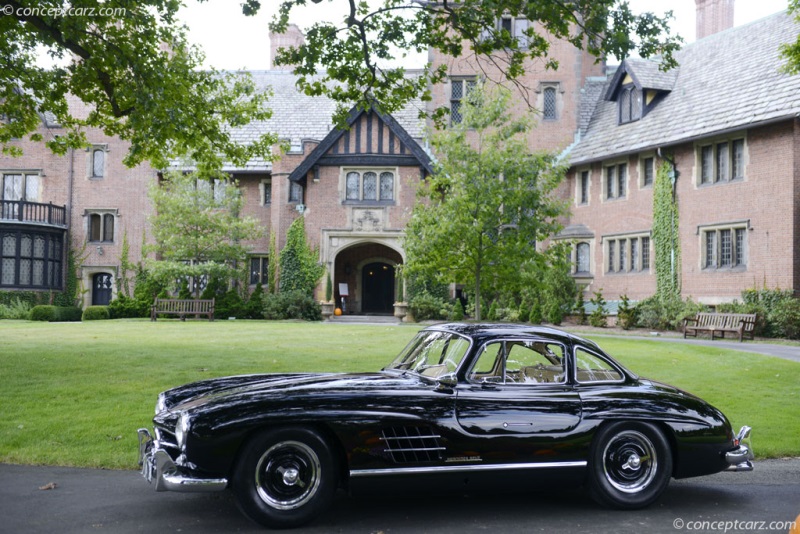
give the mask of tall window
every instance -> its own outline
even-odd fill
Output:
[[[746,236],[746,224],[734,226],[714,228],[703,230],[703,258],[702,262],[705,269],[727,269],[746,266]]]
[[[91,213],[89,216],[89,242],[102,242],[109,243],[114,241],[114,234],[115,216],[110,213]]]
[[[701,185],[735,181],[744,179],[745,148],[744,139],[734,139],[704,145],[699,148],[698,155],[699,175],[698,179]]]
[[[346,173],[345,178],[345,201],[356,202],[390,202],[394,200],[395,175],[393,171],[357,171],[353,170]]]
[[[607,241],[607,272],[627,273],[646,272],[650,270],[650,238],[646,235],[631,235],[623,237],[605,238],[604,241]]]
[[[475,86],[476,81],[473,77],[468,79],[451,79],[451,95],[450,102],[451,124],[460,124],[463,119],[461,112],[461,106],[463,99],[467,97]]]
[[[625,198],[626,196],[627,172],[627,163],[619,163],[621,164],[606,166],[604,169],[605,173],[606,199]]]
[[[272,200],[272,179],[268,178],[261,181],[260,187],[261,189],[261,205],[267,205],[271,204]]]
[[[290,180],[289,191],[289,202],[303,202],[303,186],[300,184]]]
[[[652,186],[654,182],[655,172],[655,157],[647,157],[642,159],[642,167],[641,171],[642,175],[642,180],[641,182],[643,187],[648,187]]]
[[[546,87],[543,91],[543,118],[546,120],[553,120],[557,119],[557,92],[555,87]]]
[[[581,242],[576,245],[576,253],[575,274],[585,274],[590,272],[590,244],[585,242]]]
[[[641,91],[631,84],[623,87],[619,95],[618,101],[619,105],[619,123],[622,124],[631,122],[640,119],[642,115],[642,95]]]
[[[215,179],[211,180],[203,179],[196,179],[196,188],[201,191],[213,194],[214,203],[221,203],[225,198],[225,191],[229,184],[228,180],[220,179]]]
[[[579,204],[583,205],[588,204],[589,200],[589,184],[590,174],[588,170],[580,172],[579,185]]]
[[[267,256],[252,256],[250,259],[250,285],[254,285],[260,283],[266,285],[268,282],[268,273],[269,261]]]
[[[91,177],[95,178],[99,178],[104,177],[105,173],[105,150],[98,148],[92,149],[91,166]]]
[[[33,231],[23,230],[11,230],[0,233],[0,287],[60,288],[62,284],[62,256],[63,240],[61,236]]]

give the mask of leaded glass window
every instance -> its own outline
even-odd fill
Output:
[[[716,170],[715,181],[717,182],[722,181],[726,181],[730,178],[728,174],[729,168],[729,147],[728,143],[717,143],[716,160]]]
[[[732,142],[731,175],[732,180],[742,179],[744,176],[744,139],[739,139]]]
[[[546,87],[543,92],[543,118],[546,120],[555,120],[557,117],[557,93],[555,87]]]
[[[712,231],[706,233],[706,240],[705,267],[714,267],[716,264],[715,258],[716,258],[715,250],[716,246],[716,232]]]
[[[642,266],[642,270],[646,271],[650,269],[650,237],[641,237]]]
[[[732,251],[731,230],[728,229],[720,231],[720,267],[727,267],[731,265],[732,261]]]
[[[474,87],[476,82],[474,79],[453,79],[451,82],[451,96],[450,101],[451,123],[454,124],[460,124],[463,119],[461,112],[461,105],[462,101],[471,91]]]
[[[102,149],[94,149],[92,153],[92,177],[103,177],[105,169],[105,151]]]
[[[590,272],[590,244],[583,242],[577,244],[576,251],[576,273],[586,273]]]
[[[643,173],[642,186],[649,186],[653,185],[654,181],[654,176],[655,172],[654,165],[654,157],[649,157],[644,159],[643,164]]]
[[[390,172],[383,172],[380,176],[380,200],[394,200],[394,174]]]
[[[365,172],[363,178],[363,200],[377,200],[377,176],[375,172]]]
[[[608,244],[608,269],[607,267],[608,272],[614,272],[615,254],[615,247],[616,241],[609,241]]]
[[[701,147],[701,173],[700,180],[701,184],[707,184],[712,182],[712,168],[713,150],[713,146],[710,145]]]
[[[360,174],[357,172],[349,172],[346,177],[346,200],[360,200]]]
[[[635,271],[639,270],[639,240],[635,238],[630,241],[631,255],[631,263],[630,270]]]

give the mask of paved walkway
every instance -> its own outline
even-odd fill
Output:
[[[719,340],[712,341],[707,339],[684,339],[681,337],[673,337],[669,335],[647,336],[635,336],[619,335],[590,332],[582,332],[578,335],[585,335],[593,337],[608,337],[680,343],[700,345],[728,350],[734,350],[762,354],[800,362],[800,346],[796,345],[785,345],[779,344],[748,341],[742,342]]]

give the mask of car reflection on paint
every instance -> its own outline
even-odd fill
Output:
[[[262,374],[206,380],[171,389],[158,396],[153,433],[139,429],[141,474],[160,491],[233,491],[243,513],[264,526],[282,528],[302,525],[320,514],[331,502],[338,487],[357,494],[381,487],[452,491],[494,489],[526,491],[554,481],[586,486],[593,499],[607,506],[631,510],[652,504],[662,493],[671,479],[706,475],[725,470],[752,471],[748,426],[735,435],[727,418],[713,406],[674,387],[638,377],[616,362],[593,342],[555,329],[514,325],[443,324],[422,330],[389,366],[373,374]]]

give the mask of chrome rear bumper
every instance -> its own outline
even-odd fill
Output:
[[[725,459],[729,466],[726,471],[751,471],[754,469],[752,461],[754,457],[753,453],[751,449],[750,438],[751,428],[748,426],[743,426],[740,430],[735,441],[738,446],[734,449],[725,453]]]
[[[207,492],[222,491],[227,487],[228,481],[224,478],[199,478],[185,472],[176,464],[158,440],[155,440],[147,429],[138,429],[139,449],[139,463],[142,475],[151,485],[155,480],[155,491],[195,492]]]

